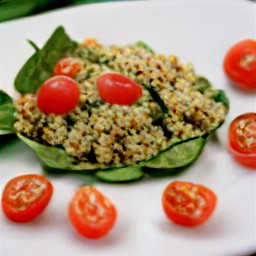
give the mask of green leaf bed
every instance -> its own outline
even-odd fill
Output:
[[[32,42],[29,43],[34,47],[35,52],[28,60],[17,74],[14,85],[17,92],[24,96],[30,94],[36,95],[38,89],[44,81],[53,75],[53,68],[57,61],[66,56],[77,57],[83,59],[87,63],[97,64],[105,70],[109,70],[123,74],[133,79],[141,85],[150,102],[154,102],[161,111],[152,116],[152,125],[162,129],[166,140],[166,144],[165,148],[152,156],[132,163],[122,162],[116,164],[112,162],[104,163],[95,160],[95,155],[92,160],[91,155],[95,153],[91,150],[85,157],[80,159],[75,155],[69,154],[61,144],[51,145],[40,138],[34,138],[17,130],[15,124],[17,120],[16,100],[7,95],[4,91],[0,90],[0,130],[6,132],[13,132],[36,153],[43,165],[59,170],[66,170],[78,172],[93,173],[99,179],[109,182],[124,182],[142,179],[146,175],[153,175],[158,172],[168,174],[190,165],[198,158],[204,147],[210,135],[224,122],[228,109],[229,102],[223,90],[214,89],[206,78],[196,75],[193,70],[186,73],[186,68],[179,63],[175,64],[175,69],[177,74],[170,78],[170,85],[173,91],[179,90],[180,81],[186,81],[187,77],[192,76],[192,81],[189,85],[195,94],[202,98],[202,94],[213,106],[223,111],[221,118],[206,127],[205,131],[201,128],[200,133],[177,136],[173,131],[174,130],[169,122],[173,116],[174,110],[173,102],[169,103],[164,90],[160,89],[161,85],[161,80],[159,77],[160,82],[156,83],[150,79],[144,81],[139,74],[143,71],[139,66],[137,71],[127,69],[122,67],[116,68],[113,63],[120,57],[121,48],[114,46],[111,51],[117,51],[119,55],[109,57],[97,49],[72,40],[66,33],[63,27],[59,26],[54,32],[43,47],[40,49]],[[133,45],[131,49],[135,49],[139,48],[154,59],[156,54],[146,43],[139,41]],[[181,122],[190,127],[194,125],[202,125],[203,120],[194,123],[184,114]],[[90,107],[83,111],[93,111],[90,109],[106,104],[98,99],[90,103]],[[83,78],[83,83],[86,83],[87,76],[90,77],[90,70],[78,76],[74,79],[79,83]],[[144,97],[135,104],[134,110],[138,106],[143,106]],[[68,124],[68,129],[72,131],[75,121]],[[177,62],[175,57],[170,57],[172,65]],[[157,58],[166,62],[167,58],[157,55]],[[150,64],[145,64],[144,68],[150,72]],[[85,122],[81,116],[80,122]],[[167,73],[166,77],[171,77]],[[172,93],[169,89],[168,93]]]

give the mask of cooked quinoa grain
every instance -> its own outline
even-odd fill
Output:
[[[77,75],[75,79],[79,86],[80,94],[79,102],[74,110],[64,115],[46,115],[39,111],[36,104],[36,94],[21,95],[16,102],[16,121],[14,126],[17,131],[27,137],[45,145],[57,146],[63,149],[78,162],[85,162],[96,163],[102,166],[116,166],[129,165],[152,158],[177,141],[185,140],[203,135],[210,132],[223,122],[228,109],[223,103],[215,101],[212,96],[216,91],[211,88],[202,92],[195,86],[198,78],[191,65],[182,65],[176,56],[172,55],[168,57],[163,55],[154,53],[135,44],[123,47],[113,46],[105,48],[94,39],[90,39],[77,47],[74,56],[83,62],[83,68]],[[108,72],[117,72],[129,77],[142,86],[143,96],[131,106],[123,106],[104,102],[100,97],[97,88],[97,78]]]

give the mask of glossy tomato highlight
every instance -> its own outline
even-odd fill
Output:
[[[48,204],[52,196],[53,192],[53,187],[49,180],[43,176],[35,174],[24,175],[18,176],[10,180],[6,185],[4,189],[1,202],[3,211],[6,216],[11,220],[15,222],[27,222],[31,221],[41,214]]]
[[[167,186],[164,191],[162,197],[162,203],[164,211],[167,217],[173,222],[180,225],[194,227],[202,224],[211,216],[215,209],[217,201],[217,198],[214,192],[208,188],[198,184],[194,184],[190,182],[178,181],[174,181]]]
[[[78,233],[85,237],[92,239],[98,239],[103,237],[107,235],[113,227],[116,221],[117,217],[117,212],[115,207],[111,201],[104,195],[98,190],[92,186],[83,186],[77,190],[70,202],[68,212],[69,210],[69,218],[72,224]]]

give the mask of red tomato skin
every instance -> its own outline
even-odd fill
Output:
[[[84,186],[77,190],[75,194],[70,202],[68,210],[69,218],[76,231],[82,236],[91,239],[100,239],[106,236],[110,231],[113,227],[116,222],[117,218],[117,212],[115,207],[111,201],[99,191],[95,188],[91,186],[89,186],[90,190],[91,190],[103,199],[109,200],[108,201],[111,206],[109,210],[108,211],[108,218],[104,222],[99,225],[94,223],[90,223],[86,221],[83,217],[84,216],[79,215],[76,208],[76,204],[78,204],[77,197],[82,193],[86,186]]]
[[[183,226],[191,227],[195,227],[201,225],[206,222],[213,213],[216,207],[217,203],[217,198],[214,192],[208,188],[204,186],[198,184],[194,184],[189,182],[178,181],[174,181],[169,184],[165,189],[163,193],[162,199],[162,203],[164,211],[168,219],[172,221],[174,223]],[[189,188],[193,188],[191,187],[196,186],[198,189],[200,194],[204,197],[207,202],[207,209],[204,209],[203,213],[199,216],[197,217],[193,217],[183,214],[180,213],[175,210],[171,204],[168,198],[168,194],[171,188],[175,187],[178,185],[184,185],[188,187]]]
[[[55,65],[54,70],[54,75],[64,75],[69,77],[74,78],[76,74],[80,72],[82,68],[82,63],[78,58],[70,57],[65,57],[57,62]]]
[[[245,39],[237,43],[230,48],[227,53],[224,59],[223,67],[226,74],[233,84],[242,89],[249,90],[256,90],[256,40],[249,39]],[[247,62],[246,66],[240,63],[246,63],[242,60],[245,60],[245,55],[252,56],[250,62]]]
[[[237,116],[233,121],[232,121],[229,127],[228,140],[229,150],[235,161],[243,166],[256,170],[256,117],[256,113],[250,112]],[[238,142],[239,138],[236,131],[238,123],[239,122],[243,120],[248,121],[250,120],[251,124],[251,134],[248,134],[247,139],[249,135],[251,137],[249,138],[254,138],[254,143],[253,143],[248,147],[241,148],[241,145],[242,141],[240,141],[240,145]]]
[[[251,155],[246,154],[242,154],[236,151],[231,148],[229,149],[232,155],[236,162],[243,166],[253,170],[256,170],[256,154],[249,154]]]
[[[39,216],[45,209],[49,203],[51,199],[53,192],[53,187],[50,181],[44,177],[40,175],[32,174],[27,174],[29,175],[24,175],[18,176],[10,180],[6,185],[4,189],[1,202],[2,206],[2,209],[7,218],[14,222],[20,223],[24,223],[29,222],[33,220]],[[17,210],[10,200],[10,194],[13,189],[14,185],[19,181],[23,179],[33,179],[31,178],[36,178],[36,179],[41,181],[45,184],[46,188],[44,194],[37,200],[27,208],[26,208],[22,210]]]
[[[80,95],[80,92],[78,86],[74,80],[66,76],[55,76],[46,80],[43,84],[39,89],[37,95],[37,105],[40,111],[46,114],[55,114],[60,115],[65,114],[73,110],[78,103]]]
[[[102,99],[107,102],[111,104],[127,105],[131,105],[136,101],[142,96],[142,88],[136,82],[129,78],[123,75],[116,73],[107,73],[101,76],[100,76],[97,82],[99,93]]]

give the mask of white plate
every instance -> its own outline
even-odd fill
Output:
[[[55,188],[54,196],[47,210],[33,223],[19,225],[11,223],[1,214],[1,256],[26,255],[48,256],[55,255],[70,256],[91,255],[131,255],[135,256],[190,255],[246,255],[256,250],[255,178],[256,172],[248,170],[236,164],[232,159],[226,149],[226,138],[227,126],[234,117],[244,112],[255,111],[255,95],[243,93],[229,85],[225,78],[222,68],[223,57],[229,46],[242,39],[255,37],[255,3],[244,0],[183,0],[161,1],[120,2],[78,6],[1,24],[1,88],[13,95],[13,82],[16,74],[22,65],[34,51],[25,40],[30,39],[42,46],[53,31],[59,25],[63,25],[72,38],[80,41],[87,37],[95,37],[105,44],[126,44],[141,40],[145,41],[157,51],[166,54],[175,53],[184,62],[192,62],[198,73],[208,77],[215,87],[224,89],[229,97],[231,104],[230,113],[226,123],[218,133],[222,144],[210,140],[198,161],[185,172],[179,175],[155,179],[151,178],[135,183],[114,185],[101,183],[95,184],[102,192],[109,196],[116,205],[119,213],[118,221],[113,231],[104,239],[97,241],[86,240],[75,233],[68,220],[67,213],[67,205],[76,188],[88,182],[85,176],[71,175],[48,175]],[[205,225],[192,229],[176,226],[167,221],[161,207],[161,194],[166,185],[174,179],[190,181],[203,184],[213,189],[218,197],[218,206],[214,215]],[[1,191],[8,180],[17,175],[27,173],[41,173],[42,169],[36,156],[27,146],[20,142],[14,142],[0,148],[1,184]]]

